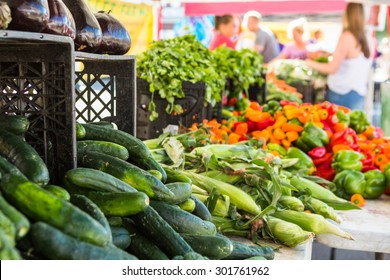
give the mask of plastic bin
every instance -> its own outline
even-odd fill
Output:
[[[135,94],[136,90],[135,75],[136,71],[135,66],[135,56],[113,56],[92,54],[77,52],[75,53],[76,67],[76,118],[79,123],[94,122],[104,120],[115,122],[118,126],[118,128],[135,136],[136,99]]]
[[[315,104],[316,102],[316,93],[312,84],[304,85],[306,84],[296,83],[291,83],[290,86],[295,87],[299,93],[301,93],[303,96],[302,100],[304,103],[308,103]]]
[[[137,130],[136,134],[139,139],[150,139],[158,137],[168,125],[181,125],[189,127],[196,122],[201,122],[212,114],[212,110],[208,106],[204,107],[204,100],[206,84],[200,82],[195,84],[188,82],[183,82],[182,86],[185,93],[186,97],[181,99],[175,99],[175,103],[179,104],[183,107],[184,113],[177,115],[170,115],[166,113],[165,109],[167,105],[167,101],[159,97],[158,93],[154,93],[154,101],[156,105],[156,109],[159,115],[158,119],[152,122],[149,119],[149,111],[147,109],[151,99],[151,94],[149,90],[149,84],[144,80],[137,78]]]
[[[56,183],[61,182],[65,171],[76,167],[76,150],[74,106],[74,61],[73,42],[70,38],[36,33],[0,30],[0,114],[23,115],[29,119],[30,127],[25,136],[26,141],[35,148],[48,166],[51,178],[51,182]]]

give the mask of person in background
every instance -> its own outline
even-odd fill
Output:
[[[310,60],[306,61],[307,65],[322,73],[329,74],[328,79],[328,85],[329,89],[327,93],[327,101],[353,109],[364,109],[364,97],[367,93],[368,87],[369,72],[372,64],[372,51],[365,33],[364,26],[365,21],[363,5],[356,3],[348,3],[343,16],[343,31],[340,37],[335,51],[333,54],[333,59],[327,63],[320,63]]]
[[[308,56],[308,52],[306,48],[307,42],[304,37],[307,36],[307,23],[304,18],[300,18],[289,23],[288,28],[288,33],[289,37],[293,39],[293,42],[286,44],[283,50],[277,59],[306,59]]]
[[[322,40],[323,36],[323,32],[319,29],[315,30],[313,34],[313,39],[312,37],[309,41],[310,44],[317,44]]]
[[[258,11],[249,11],[244,15],[244,19],[243,21],[246,26],[248,30],[255,33],[255,50],[259,52],[263,57],[264,63],[268,63],[276,57],[278,56],[279,52],[279,48],[276,39],[271,30],[266,27],[262,25],[260,27],[261,15]]]
[[[222,16],[215,16],[215,33],[211,42],[210,41],[209,50],[213,50],[223,45],[229,48],[233,49],[235,48],[235,44],[232,40],[236,32],[236,29],[234,19],[232,15],[224,15]]]

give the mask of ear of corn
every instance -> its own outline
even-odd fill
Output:
[[[314,198],[310,198],[308,201],[308,205],[314,213],[318,214],[324,217],[324,218],[328,218],[338,223],[342,222],[341,221],[341,217],[339,217],[333,208],[329,206],[325,203],[319,200]]]
[[[200,174],[208,177],[213,178],[220,181],[234,185],[235,184],[241,179],[241,176],[237,175],[230,175],[225,173],[221,171],[215,170],[211,170]]]
[[[272,216],[295,224],[299,226],[304,230],[312,232],[316,234],[320,234],[325,233],[333,234],[347,239],[353,240],[353,237],[339,228],[335,225],[329,222],[323,217],[319,215],[302,212],[299,212],[291,210],[283,210],[275,212]]]
[[[304,211],[304,205],[301,200],[295,197],[290,196],[282,195],[278,202],[285,208],[288,209],[298,211]]]
[[[293,223],[289,222],[273,217],[269,217],[267,220],[267,228],[270,232],[273,237],[278,240],[283,244],[292,247],[294,247],[307,241],[314,237],[314,233],[306,231],[297,225]]]

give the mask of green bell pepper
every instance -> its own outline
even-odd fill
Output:
[[[373,199],[377,198],[383,194],[385,190],[385,175],[379,170],[372,170],[365,172],[364,175],[366,181],[365,188],[363,195],[364,198],[369,199]]]
[[[285,148],[278,144],[274,143],[268,143],[267,146],[268,150],[271,151],[276,151],[278,152],[280,156],[286,156],[286,152]]]
[[[290,170],[298,171],[302,170],[304,173],[309,174],[316,169],[315,168],[315,167],[312,160],[306,153],[299,149],[294,147],[290,147],[287,152],[286,157],[289,158],[296,158],[300,160],[293,166],[286,169],[292,171]]]
[[[361,160],[364,156],[360,153],[355,151],[347,150],[342,150],[340,151],[339,151],[335,154],[333,159],[332,166],[336,172],[336,173],[340,172],[344,170],[354,170],[361,171],[363,166]]]
[[[311,150],[316,147],[327,146],[329,142],[329,138],[326,132],[322,129],[318,127],[314,124],[312,122],[308,122],[305,126],[303,131],[301,134],[300,138],[297,140],[296,145],[297,147],[306,152],[310,151]]]
[[[263,112],[267,112],[271,114],[272,115],[274,115],[278,110],[282,110],[282,107],[279,102],[275,101],[276,100],[271,100],[266,104],[264,105],[262,110]]]
[[[354,110],[349,113],[350,123],[350,127],[355,130],[356,133],[359,134],[363,132],[369,127],[370,123],[367,118],[366,114],[363,111],[359,110]]]
[[[348,200],[354,194],[359,194],[363,195],[365,189],[366,183],[364,174],[358,171],[354,170],[345,170],[337,174],[333,182],[336,187],[335,194],[339,196]]]
[[[240,99],[236,102],[235,106],[237,109],[237,110],[241,112],[246,110],[250,105],[250,100],[246,98],[242,98]]]
[[[304,126],[303,125],[297,118],[294,118],[290,120],[289,119],[288,123],[293,124],[300,126]]]
[[[350,119],[349,115],[347,115],[344,111],[340,110],[338,110],[336,114],[338,121],[338,123],[344,123],[348,125],[349,125],[350,121]]]

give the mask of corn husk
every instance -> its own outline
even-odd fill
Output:
[[[339,217],[333,208],[329,206],[325,203],[319,200],[314,198],[310,198],[308,201],[308,203],[313,212],[322,216],[325,218],[328,218],[338,223],[341,223],[341,217]]]
[[[290,247],[294,247],[307,241],[314,237],[314,233],[306,231],[297,225],[293,223],[289,222],[273,217],[269,217],[267,221],[267,227],[271,234],[273,238],[279,241],[283,244]]]
[[[218,198],[214,209],[212,212],[212,215],[222,217],[227,217],[229,213],[230,199],[228,196],[222,195],[221,198]],[[209,196],[207,196],[200,194],[192,194],[195,196],[204,203],[205,203],[208,197]]]
[[[282,195],[278,201],[284,208],[297,211],[304,211],[304,205],[301,200],[295,197],[290,196]]]

